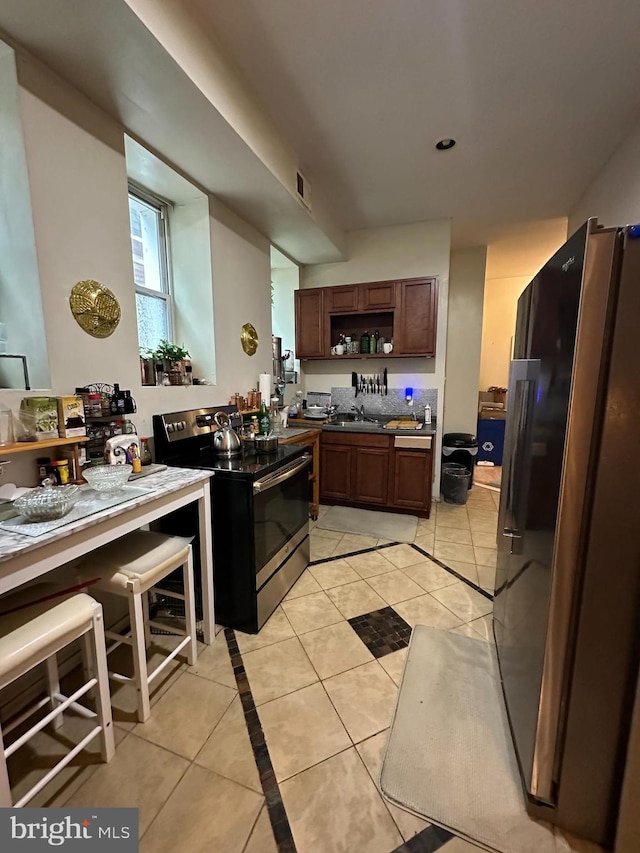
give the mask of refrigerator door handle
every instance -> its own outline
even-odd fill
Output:
[[[512,530],[508,528],[503,528],[502,535],[508,538],[515,539],[521,539],[522,535],[516,530]]]
[[[528,416],[527,412],[531,398],[531,391],[527,392],[522,387],[522,383],[537,383],[540,370],[540,361],[536,359],[512,359],[510,367],[508,389],[507,422],[503,474],[503,483],[506,487],[502,491],[499,513],[498,529],[502,531],[502,535],[508,538],[521,538],[520,534],[511,537],[506,531],[517,532],[518,524],[515,516],[518,504],[516,493],[519,485],[515,463],[520,438],[524,433]]]

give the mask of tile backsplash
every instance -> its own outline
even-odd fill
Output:
[[[366,414],[375,415],[402,415],[415,413],[419,419],[423,416],[425,405],[430,405],[433,419],[437,418],[438,389],[422,389],[414,388],[413,395],[413,406],[409,406],[405,399],[405,388],[388,388],[388,395],[383,395],[359,392],[356,399],[353,387],[331,387],[331,403],[337,406],[339,412],[348,412],[353,405],[364,405]],[[307,392],[307,400],[313,398],[313,392]]]

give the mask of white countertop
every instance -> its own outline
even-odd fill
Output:
[[[80,519],[37,537],[33,537],[0,529],[0,562],[6,561],[30,551],[63,539],[100,523],[107,519],[114,518],[134,508],[139,507],[175,492],[187,486],[207,480],[212,476],[212,472],[196,469],[167,468],[167,469],[137,480],[132,484],[149,490],[144,495],[136,494],[132,499]]]

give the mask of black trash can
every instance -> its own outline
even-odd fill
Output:
[[[442,458],[443,468],[443,472],[447,463],[456,463],[464,466],[470,475],[468,481],[468,488],[472,488],[475,459],[478,453],[478,443],[475,435],[466,433],[448,433],[443,436]]]
[[[468,496],[471,475],[464,465],[453,463],[444,463],[442,467],[442,484],[441,489],[444,502],[452,504],[462,505],[466,504]]]

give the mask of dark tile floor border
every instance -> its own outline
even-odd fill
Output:
[[[308,562],[308,567],[312,567],[317,565],[367,553],[373,552],[396,546],[402,544],[406,544],[415,550],[423,556],[425,556],[452,575],[491,601],[495,598],[493,595],[458,572],[437,558],[414,543],[389,542],[382,545],[367,548],[359,550],[312,561]]]
[[[322,563],[334,561],[348,557],[376,551],[396,546],[400,544],[411,544],[409,543],[394,542],[396,541],[370,547],[324,558],[308,562],[308,568]]]
[[[439,850],[449,841],[455,837],[453,833],[435,825],[430,825],[407,841],[395,849],[392,853],[434,853]]]
[[[413,543],[409,545],[415,550],[432,561],[452,575],[469,586],[489,600],[493,601],[494,597],[493,595],[458,572],[425,550]]]
[[[247,728],[266,803],[268,813],[278,853],[297,853],[293,836],[271,760],[251,690],[233,629],[224,628],[225,637],[241,701]]]

